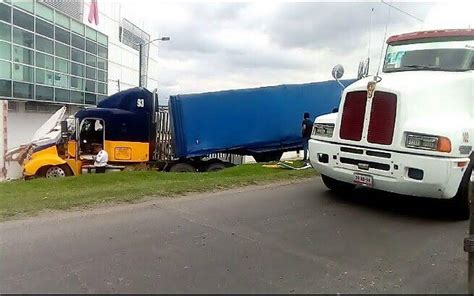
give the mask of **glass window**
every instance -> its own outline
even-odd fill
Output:
[[[31,48],[33,48],[34,44],[33,33],[28,32],[17,28],[13,28],[13,42],[17,44],[25,46]]]
[[[13,64],[13,79],[15,80],[29,82],[34,82],[34,68],[32,67],[27,66],[18,64]]]
[[[55,89],[55,101],[62,102],[69,102],[69,91],[67,90],[59,89]]]
[[[98,59],[98,68],[105,70],[107,70],[107,61],[103,59],[99,58]]]
[[[72,91],[70,92],[71,102],[73,103],[84,104],[84,93],[82,92]]]
[[[11,7],[6,5],[7,4],[0,3],[0,20],[2,20],[9,23],[11,22]]]
[[[54,53],[53,43],[54,42],[50,40],[42,37],[40,36],[36,36],[36,48],[37,50],[52,54]]]
[[[54,73],[50,71],[40,69],[36,69],[36,83],[50,85],[54,85]]]
[[[8,60],[11,60],[11,44],[9,43],[4,42],[0,42],[0,58]]]
[[[106,98],[108,97],[105,95],[97,95],[97,103],[98,103],[105,99]]]
[[[83,37],[73,34],[71,34],[71,45],[77,48],[84,50],[85,48],[85,39]]]
[[[96,82],[91,80],[86,80],[85,89],[86,91],[91,92],[96,92]]]
[[[55,29],[55,39],[58,41],[60,41],[67,44],[70,44],[70,36],[69,32],[56,26]]]
[[[107,85],[104,83],[97,83],[97,90],[98,88],[97,92],[103,94],[107,94]]]
[[[52,56],[40,53],[41,52],[37,52],[36,55],[36,66],[39,67],[53,70],[54,68],[54,61]]]
[[[98,56],[106,59],[108,56],[108,49],[106,47],[98,46]]]
[[[107,36],[99,32],[97,32],[97,41],[101,44],[107,46],[108,44],[108,40]]]
[[[9,62],[4,61],[0,61],[0,78],[3,79],[11,79],[11,63]]]
[[[33,84],[24,83],[18,82],[13,82],[13,97],[18,98],[23,98],[33,100]]]
[[[106,72],[102,71],[99,70],[98,73],[98,80],[104,82],[108,81],[107,80],[106,76]]]
[[[53,25],[46,22],[38,18],[36,20],[36,33],[52,38],[53,38]]]
[[[11,26],[0,22],[0,39],[3,40],[7,41],[11,41]]]
[[[71,30],[76,33],[82,36],[84,36],[84,25],[82,23],[75,21],[77,20],[71,19]]]
[[[86,51],[90,53],[92,53],[96,55],[97,55],[97,44],[94,42],[87,40],[86,43]]]
[[[49,87],[37,85],[36,88],[36,100],[53,101],[54,95],[54,89],[51,87]]]
[[[86,36],[87,38],[92,40],[95,41],[97,40],[97,32],[91,28],[87,26],[86,27]]]
[[[33,0],[20,0],[18,1],[13,1],[13,5],[14,5],[21,8],[26,10],[32,13],[33,13],[34,9],[34,4]]]
[[[54,85],[60,87],[67,88],[69,85],[68,80],[68,76],[64,74],[56,73],[55,74]]]
[[[54,11],[50,8],[37,2],[36,3],[36,15],[40,16],[47,20],[52,21],[54,20]]]
[[[82,78],[72,77],[71,78],[71,83],[70,87],[73,89],[80,90],[84,90],[84,80]]]
[[[0,96],[9,97],[13,96],[12,95],[12,89],[11,80],[0,80]]]
[[[85,56],[83,51],[79,50],[73,48],[72,51],[72,55],[71,59],[74,61],[81,63],[84,63],[84,58]]]
[[[97,65],[97,60],[96,56],[90,54],[86,54],[86,64],[90,66],[96,67]]]
[[[69,73],[69,61],[63,59],[57,58],[55,58],[55,70],[64,73]]]
[[[94,94],[86,93],[85,96],[85,104],[95,105],[96,103],[96,95]]]
[[[34,52],[31,50],[21,47],[17,46],[13,46],[13,61],[19,63],[34,65]]]
[[[83,77],[84,75],[84,66],[79,64],[73,63],[71,63],[71,74],[74,75]]]
[[[69,59],[70,55],[69,54],[69,47],[65,45],[61,44],[57,42],[55,44],[55,50],[56,56],[63,57],[61,58]]]
[[[55,23],[65,28],[69,29],[70,27],[70,18],[56,11],[55,19]]]
[[[34,31],[34,20],[33,16],[27,14],[21,11],[14,9],[13,12],[13,24],[26,29],[30,31]]]
[[[93,79],[97,79],[97,72],[96,74],[97,70],[95,69],[90,67],[86,67],[86,78]]]

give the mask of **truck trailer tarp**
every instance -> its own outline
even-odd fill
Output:
[[[332,112],[333,109],[338,107],[343,89],[336,81],[324,81],[312,83],[284,85],[256,88],[171,96],[169,102],[169,108],[171,115],[171,126],[174,136],[173,142],[176,157],[198,157],[218,152],[228,152],[251,155],[255,153],[296,150],[302,148],[301,125],[304,112],[309,112],[312,119],[320,115]],[[345,80],[341,82],[346,86],[350,84],[355,80]]]

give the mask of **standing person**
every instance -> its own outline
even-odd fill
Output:
[[[313,122],[309,119],[311,115],[307,112],[305,112],[302,124],[302,130],[303,146],[304,156],[303,161],[308,161],[308,142],[310,138],[312,132]]]
[[[94,159],[94,165],[96,168],[96,173],[105,173],[105,169],[107,165],[108,159],[108,154],[104,149],[103,151],[103,147],[101,144],[97,144],[95,147],[95,151],[97,154]]]

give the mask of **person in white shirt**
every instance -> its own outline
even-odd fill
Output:
[[[105,173],[105,169],[108,161],[108,154],[104,149],[103,151],[103,147],[101,144],[97,144],[95,147],[95,152],[96,150],[97,154],[94,159],[94,165],[96,168],[96,173]]]

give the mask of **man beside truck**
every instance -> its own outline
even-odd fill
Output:
[[[303,146],[303,150],[304,154],[303,161],[308,161],[308,142],[311,136],[312,128],[313,127],[313,123],[310,119],[310,114],[306,111],[303,116],[302,129]]]

